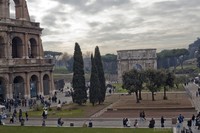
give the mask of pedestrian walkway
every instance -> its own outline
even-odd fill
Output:
[[[185,86],[186,91],[190,97],[192,101],[194,106],[196,107],[194,108],[198,111],[196,112],[200,112],[200,96],[197,96],[196,93],[198,91],[198,87],[199,87],[197,84],[193,83],[189,83],[189,84]]]
[[[116,104],[117,104],[120,99],[116,102],[114,103],[113,103],[110,105],[99,111],[93,115],[92,114],[91,118],[95,118],[100,116],[110,108],[111,108]]]

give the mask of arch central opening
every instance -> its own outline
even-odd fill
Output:
[[[24,79],[20,76],[18,76],[14,79],[13,84],[13,98],[16,99],[23,99],[25,94],[24,81]]]

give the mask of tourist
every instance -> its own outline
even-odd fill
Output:
[[[129,119],[127,117],[126,119],[126,127],[131,127],[131,123]]]
[[[192,126],[195,126],[195,115],[193,113],[192,119],[191,117],[192,122]]]
[[[28,112],[26,111],[25,113],[26,121],[28,121]]]
[[[145,121],[146,120],[146,116],[144,110],[142,113],[142,117]]]
[[[143,112],[141,110],[139,114],[140,120],[141,121],[143,121]]]
[[[19,109],[19,122],[21,122],[22,118],[22,111],[23,110]]]
[[[138,128],[138,122],[137,118],[134,122],[134,127],[137,128]]]
[[[183,123],[184,119],[184,116],[180,114],[178,117],[178,119],[179,123]]]
[[[88,127],[92,128],[93,126],[93,124],[91,120],[90,120],[88,124]]]
[[[82,126],[83,127],[87,127],[87,123],[85,121]]]
[[[187,125],[189,129],[190,130],[191,130],[192,122],[191,118],[190,120],[187,121]]]
[[[123,118],[123,126],[126,127],[126,118]]]
[[[199,131],[200,129],[200,111],[196,117],[196,125],[198,128]]]
[[[164,124],[165,120],[163,116],[161,118],[161,127],[164,127]]]
[[[60,127],[64,124],[64,123],[61,118],[58,118],[57,122],[57,126]]]
[[[155,126],[155,120],[153,118],[150,120],[149,127],[150,128],[154,128]]]
[[[43,128],[45,125],[46,127],[45,120],[43,120],[42,124]]]
[[[22,127],[23,125],[24,127],[24,123],[25,121],[22,117],[20,121]]]

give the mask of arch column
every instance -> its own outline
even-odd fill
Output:
[[[8,88],[9,95],[8,93],[7,96],[11,99],[13,99],[13,74],[9,74]]]
[[[26,59],[28,59],[29,58],[28,53],[28,33],[25,33],[24,38],[25,45],[24,48],[25,46],[24,50],[25,48],[24,54]]]
[[[26,80],[25,85],[25,96],[24,97],[29,99],[30,97],[30,84],[29,73],[26,72],[25,75],[25,79],[26,77],[25,82]]]
[[[50,94],[54,94],[54,81],[53,83],[54,79],[53,81],[53,75],[51,70],[50,73]]]
[[[44,92],[43,83],[43,78],[42,74],[43,76],[42,72],[39,72],[39,78],[38,82],[39,86],[39,90],[38,95],[40,95],[44,96]]]

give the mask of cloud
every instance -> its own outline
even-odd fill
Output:
[[[103,54],[108,53],[116,53],[116,50],[124,49],[143,48],[149,48],[154,47],[159,49],[159,50],[167,48],[176,48],[185,47],[198,37],[200,32],[200,22],[199,24],[200,16],[199,14],[200,10],[200,0],[152,0],[154,1],[146,0],[73,0],[46,0],[42,1],[38,0],[31,0],[29,5],[32,12],[36,12],[32,7],[37,8],[41,11],[32,15],[37,21],[41,22],[42,27],[44,27],[43,35],[44,43],[46,49],[53,49],[57,48],[61,51],[73,51],[74,46],[74,42],[79,42],[83,51],[93,51],[96,45],[99,45]],[[41,6],[37,4],[41,2]],[[51,44],[50,41],[54,41]]]
[[[127,5],[132,2],[129,0],[53,0],[59,2],[61,6],[63,4],[69,5],[73,7],[75,11],[79,11],[83,13],[90,14],[98,13],[106,9],[108,10],[108,9],[116,7],[124,7],[122,6]]]

